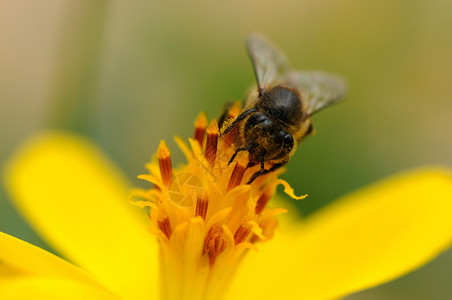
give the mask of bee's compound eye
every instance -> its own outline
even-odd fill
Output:
[[[287,133],[284,138],[284,145],[288,147],[293,147],[294,143],[294,141],[292,135],[291,135]]]

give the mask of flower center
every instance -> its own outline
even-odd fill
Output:
[[[273,172],[259,177],[251,184],[246,184],[260,166],[248,167],[248,154],[243,151],[239,153],[233,163],[227,164],[234,153],[234,142],[237,131],[232,129],[226,136],[219,137],[218,123],[214,120],[207,126],[206,114],[200,114],[195,123],[194,139],[189,139],[189,146],[178,138],[176,141],[188,160],[188,164],[175,170],[172,166],[170,151],[163,140],[160,144],[155,158],[147,167],[149,174],[138,176],[154,184],[150,190],[133,190],[130,200],[139,207],[150,207],[149,217],[151,224],[150,231],[158,239],[161,249],[160,265],[162,277],[162,299],[220,299],[226,288],[241,259],[248,249],[256,249],[256,243],[270,239],[277,225],[275,216],[285,210],[268,208],[267,203],[274,193],[278,184],[282,183],[288,188],[288,184],[277,178],[278,172]],[[233,118],[241,112],[238,103],[229,110],[229,117]]]

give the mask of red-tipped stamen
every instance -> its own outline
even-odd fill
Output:
[[[170,151],[167,146],[164,140],[163,142],[163,139],[160,143],[157,153],[157,159],[158,157],[160,171],[163,183],[166,185],[168,185],[172,178],[172,165],[170,155]]]
[[[255,211],[256,214],[260,214],[266,206],[270,199],[274,193],[274,188],[273,188],[270,186],[269,186],[263,190],[258,199],[256,204]]]
[[[207,214],[208,204],[208,199],[203,199],[203,197],[198,197],[197,200],[196,207],[195,216],[200,216],[205,220]]]
[[[167,217],[157,221],[159,229],[160,229],[165,236],[169,239],[170,239],[172,231],[171,228],[169,220],[169,218]]]
[[[210,229],[206,236],[204,244],[203,255],[207,254],[209,257],[209,262],[211,266],[215,261],[216,257],[225,249],[226,245],[226,243],[223,237],[223,229],[221,226],[215,225]]]
[[[234,235],[234,239],[235,245],[236,245],[246,240],[251,231],[251,226],[247,225],[241,224],[237,230]]]
[[[234,167],[234,168],[230,177],[227,190],[228,191],[239,185],[241,182],[245,173],[247,164],[243,159],[239,159]]]
[[[201,112],[196,119],[194,124],[195,128],[194,135],[194,140],[198,141],[198,142],[201,147],[203,146],[204,136],[206,132],[206,128],[208,123],[206,114],[204,113],[206,112]]]
[[[218,124],[217,122],[214,118],[209,125],[207,129],[207,135],[205,151],[204,155],[209,164],[210,167],[213,167],[216,158],[218,141],[219,131]]]
[[[231,122],[240,114],[241,110],[241,104],[238,100],[229,108],[228,113],[228,121],[226,122]],[[231,131],[226,134],[224,138],[227,146],[229,146],[235,143],[236,138],[238,134],[238,130],[241,124],[237,124]]]

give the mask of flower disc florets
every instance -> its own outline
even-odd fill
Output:
[[[246,152],[241,152],[232,164],[227,165],[234,152],[235,130],[220,138],[217,121],[212,120],[208,127],[206,115],[201,113],[195,123],[194,139],[189,139],[189,146],[177,137],[177,143],[189,162],[180,168],[173,169],[169,150],[163,140],[160,144],[156,157],[147,167],[150,173],[138,177],[154,184],[151,190],[134,190],[130,199],[135,204],[141,207],[150,207],[151,233],[157,237],[161,247],[161,266],[163,299],[218,299],[222,294],[245,252],[249,249],[257,249],[255,243],[270,239],[277,225],[275,215],[282,213],[285,209],[269,209],[266,205],[273,195],[278,184],[283,184],[288,194],[295,197],[287,183],[276,176],[281,172],[274,172],[259,177],[251,184],[246,184],[251,176],[258,170],[259,166],[248,168],[248,157]],[[237,103],[229,111],[229,117],[233,118],[240,112]]]

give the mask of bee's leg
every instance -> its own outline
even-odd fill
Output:
[[[226,134],[236,126],[236,124],[242,121],[246,118],[253,113],[257,112],[258,110],[254,108],[252,108],[247,110],[246,110],[241,113],[236,117],[234,121],[230,123],[225,125],[220,131],[220,136],[222,136]]]
[[[269,170],[265,170],[262,175],[272,172],[284,166],[285,165],[286,165],[289,160],[288,159],[283,161],[282,161],[273,165]]]
[[[238,153],[241,151],[249,150],[258,146],[254,145],[250,145],[252,146],[248,146],[236,148],[234,153],[230,159],[228,163],[228,165],[232,163]]]
[[[262,160],[261,163],[261,168],[258,172],[254,173],[252,177],[250,179],[247,184],[251,184],[258,176],[264,175],[274,171],[287,164],[288,160],[283,160],[285,161],[282,161],[273,165],[270,169],[266,170],[264,169],[264,165]]]
[[[264,168],[264,161],[263,156],[260,163],[260,170],[256,172],[252,175],[250,179],[247,183],[247,184],[251,184],[257,177],[263,174],[266,170]]]

